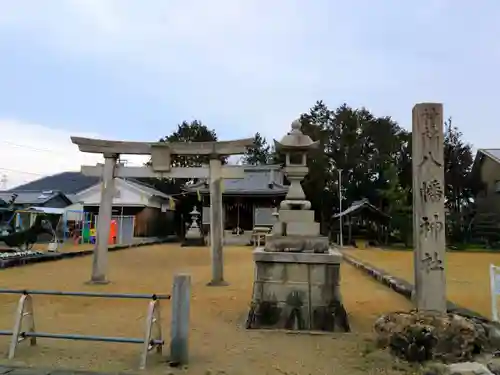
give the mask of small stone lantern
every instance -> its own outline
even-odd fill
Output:
[[[198,219],[201,214],[197,209],[195,205],[190,213],[192,222],[185,236],[182,246],[205,246],[205,243],[203,235],[198,224]]]

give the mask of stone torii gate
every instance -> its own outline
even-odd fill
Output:
[[[160,142],[136,142],[114,141],[77,137],[71,137],[72,142],[78,146],[81,152],[103,154],[105,162],[96,166],[82,166],[82,174],[102,177],[102,187],[96,243],[94,253],[91,280],[89,282],[95,284],[103,284],[108,282],[107,275],[108,241],[112,211],[113,197],[115,193],[114,177],[132,178],[210,178],[210,235],[212,270],[212,280],[207,284],[211,286],[228,285],[224,280],[223,269],[223,234],[222,211],[222,194],[221,183],[223,178],[244,178],[244,168],[237,166],[222,166],[221,158],[225,156],[243,154],[247,148],[253,145],[253,139],[249,138],[230,141],[210,142],[176,142],[172,143]],[[205,167],[195,168],[171,168],[171,155],[206,155],[210,157],[209,169]],[[123,154],[142,155],[151,155],[151,166],[137,167],[127,167],[117,164],[118,157]]]

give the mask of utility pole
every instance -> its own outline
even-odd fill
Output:
[[[339,224],[340,228],[339,235],[339,245],[342,250],[343,244],[343,219],[341,215],[342,211],[342,169],[338,169],[338,184],[339,204]]]

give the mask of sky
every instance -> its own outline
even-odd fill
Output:
[[[480,0],[472,6],[467,0],[425,0],[413,1],[391,0],[209,0],[0,0],[0,189],[12,187],[48,175],[69,170],[79,170],[81,164],[94,164],[100,161],[100,156],[80,153],[70,140],[71,135],[118,140],[154,141],[174,131],[179,122],[198,119],[217,132],[223,140],[251,137],[258,131],[269,139],[281,137],[290,127],[291,122],[321,99],[333,109],[344,102],[353,107],[366,107],[378,116],[390,116],[407,129],[411,126],[411,108],[418,102],[443,102],[446,117],[450,116],[474,148],[500,148],[500,127],[490,120],[500,101],[500,46],[498,42],[500,3],[494,0]],[[144,157],[125,157],[132,164],[141,164]]]

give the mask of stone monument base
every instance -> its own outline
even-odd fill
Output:
[[[256,268],[251,307],[247,319],[247,328],[259,328],[301,330],[334,331],[350,331],[347,315],[343,305],[339,286],[341,255],[338,251],[331,249],[326,253],[318,253],[268,252],[261,248],[256,248],[253,253]]]

